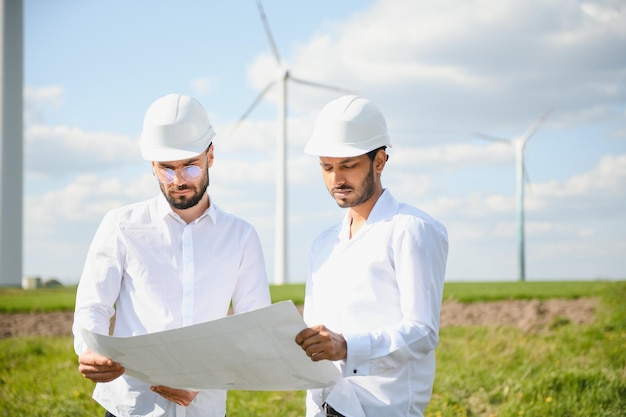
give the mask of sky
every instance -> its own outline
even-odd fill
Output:
[[[320,0],[313,2],[263,0],[263,7],[281,59],[280,66],[273,56],[255,1],[147,0],[24,0],[24,274],[69,283],[78,282],[89,244],[106,211],[160,194],[158,185],[137,147],[145,111],[155,99],[173,92],[191,95],[205,106],[217,133],[209,193],[214,204],[253,223],[261,238],[270,282],[274,282],[274,222],[279,99],[272,88],[241,124],[236,123],[270,81],[284,68],[300,79],[342,87],[370,99],[385,114],[393,147],[381,183],[399,200],[423,209],[447,227],[450,245],[446,281],[513,281],[518,279],[515,155],[512,139],[520,137],[545,113],[548,117],[525,144],[526,277],[528,281],[626,279],[626,4],[621,0]],[[342,93],[289,82],[288,86],[287,169],[288,282],[304,282],[309,248],[317,233],[341,220],[345,212],[331,198],[322,181],[317,158],[302,153],[318,111]],[[477,133],[505,139],[509,143],[483,140]]]

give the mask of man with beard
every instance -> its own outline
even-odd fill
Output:
[[[203,106],[192,98],[178,94],[170,94],[156,100],[146,111],[140,142],[142,157],[152,162],[152,170],[161,190],[160,196],[108,212],[99,226],[89,250],[77,291],[74,324],[75,350],[79,357],[79,370],[83,376],[97,383],[93,396],[106,410],[106,416],[126,417],[131,416],[224,417],[226,405],[226,392],[221,390],[189,391],[175,387],[151,386],[126,375],[121,365],[88,349],[78,330],[82,327],[100,334],[109,334],[110,319],[115,315],[113,336],[127,337],[178,328],[225,317],[231,305],[235,314],[270,305],[269,287],[265,272],[264,258],[256,230],[247,222],[220,209],[206,191],[209,185],[209,169],[214,163],[213,127]]]
[[[356,96],[343,96],[327,104],[317,117],[312,135],[304,151],[318,157],[326,187],[339,206],[348,209],[341,223],[321,233],[313,243],[310,254],[310,270],[306,283],[304,318],[308,326],[296,336],[296,341],[313,361],[332,360],[345,377],[329,388],[309,390],[307,394],[307,416],[386,417],[422,416],[431,396],[435,372],[435,348],[438,343],[439,319],[448,249],[447,231],[443,225],[421,210],[398,201],[381,183],[381,176],[388,159],[387,148],[391,146],[384,116],[369,100]]]

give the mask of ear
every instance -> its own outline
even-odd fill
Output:
[[[385,150],[381,149],[376,153],[373,163],[374,161],[374,166],[376,174],[381,174],[385,166],[388,156]]]
[[[209,147],[207,154],[207,164],[209,168],[211,168],[213,164],[214,160],[214,146],[212,143]]]

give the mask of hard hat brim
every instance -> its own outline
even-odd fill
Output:
[[[144,140],[140,141],[140,149],[143,159],[151,161],[173,161],[189,159],[199,155],[206,150],[213,140],[215,133],[210,124],[208,130],[204,132],[194,140],[183,143],[176,143],[169,145],[172,141],[167,139],[173,137],[193,137],[198,134],[186,124],[180,124],[178,125],[172,125],[156,126],[144,129],[142,134],[142,138],[150,138],[150,140]]]
[[[342,143],[338,142],[314,140],[314,138],[307,143],[304,150],[305,153],[310,155],[328,157],[353,157],[362,155],[380,147],[384,146],[392,148],[388,134],[376,136],[365,142],[353,143]]]
[[[194,150],[186,150],[171,148],[163,148],[141,149],[142,158],[148,161],[162,162],[171,161],[176,161],[190,159],[196,157],[206,150],[206,147],[201,150],[196,149]]]

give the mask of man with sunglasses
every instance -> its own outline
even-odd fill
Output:
[[[235,314],[270,305],[269,289],[262,250],[256,230],[247,222],[220,209],[208,195],[209,171],[214,161],[213,128],[203,106],[191,97],[178,94],[170,94],[156,100],[146,111],[140,142],[140,150],[144,159],[151,161],[153,173],[162,192],[155,198],[110,211],[101,222],[89,250],[77,292],[73,331],[75,350],[79,357],[79,370],[83,376],[97,383],[93,396],[106,410],[106,417],[152,416],[221,417],[225,416],[226,392],[221,390],[189,391],[175,387],[151,386],[126,375],[121,364],[90,351],[80,335],[80,327],[103,334],[109,334],[110,320],[115,315],[112,335],[126,337],[178,328],[225,317],[231,307]]]

